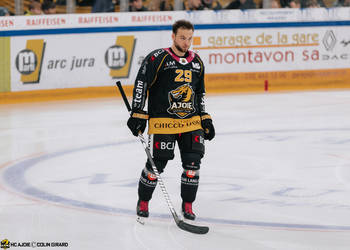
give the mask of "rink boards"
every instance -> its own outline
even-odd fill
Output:
[[[350,88],[350,35],[350,8],[319,9],[293,10],[289,9],[236,11],[164,12],[87,14],[5,17],[0,21],[0,50],[1,54],[0,73],[0,103],[37,99],[42,100],[107,96],[116,96],[115,82],[119,80],[126,86],[126,91],[130,94],[134,79],[143,59],[150,51],[171,45],[171,26],[177,19],[188,19],[196,25],[192,49],[200,55],[206,67],[206,87],[208,93],[277,91]]]

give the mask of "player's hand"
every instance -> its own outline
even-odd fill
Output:
[[[130,117],[127,122],[127,125],[131,131],[134,136],[138,136],[139,132],[143,133],[145,130],[148,117],[147,113],[143,111],[139,111],[135,112],[132,112]]]
[[[215,136],[215,129],[213,125],[212,120],[210,115],[206,113],[203,113],[201,116],[201,124],[204,131],[204,139],[209,141],[212,140]]]

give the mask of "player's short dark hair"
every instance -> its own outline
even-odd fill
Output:
[[[179,20],[177,21],[173,24],[172,29],[173,33],[176,34],[179,28],[187,29],[192,30],[194,31],[194,27],[192,23],[186,20]]]

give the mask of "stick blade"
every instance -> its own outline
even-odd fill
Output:
[[[208,233],[209,229],[209,227],[203,226],[198,226],[187,223],[182,220],[179,220],[177,224],[179,228],[185,231],[190,232],[196,234],[204,234]]]

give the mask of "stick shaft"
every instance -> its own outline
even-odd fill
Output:
[[[123,89],[120,81],[119,80],[116,84],[120,92],[124,102],[126,106],[128,111],[131,112],[131,108],[127,98],[125,94],[124,89]]]

